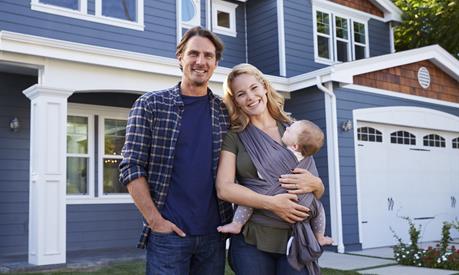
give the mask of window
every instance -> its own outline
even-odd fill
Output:
[[[182,26],[186,28],[190,28],[192,27],[201,25],[200,22],[200,0],[181,0],[181,14]]]
[[[328,64],[332,64],[336,62],[345,62],[365,58],[368,56],[368,44],[366,30],[367,29],[366,24],[351,17],[338,15],[324,10],[315,10],[315,21],[314,25],[315,41],[315,58],[316,62]]]
[[[416,140],[415,135],[412,134],[406,131],[399,131],[391,133],[391,143],[396,144],[415,145],[416,145]]]
[[[226,35],[235,36],[237,35],[236,28],[236,9],[238,5],[231,3],[219,0],[212,0],[212,30],[217,33]]]
[[[378,142],[382,142],[382,133],[376,129],[371,127],[361,127],[357,129],[357,133],[358,139],[359,141]]]
[[[67,121],[67,197],[70,203],[121,202],[130,202],[132,201],[127,193],[127,189],[118,181],[118,167],[121,160],[121,151],[124,144],[126,123],[129,109],[100,106],[79,104],[70,103]]]
[[[459,149],[459,137],[458,137],[452,140],[452,148],[455,149]]]
[[[433,147],[446,147],[445,140],[444,138],[436,134],[431,134],[423,137],[423,142],[424,146]]]
[[[144,0],[70,0],[31,0],[31,4],[32,10],[65,16],[99,23],[106,24],[138,30],[144,30]],[[88,4],[93,6],[95,11],[94,15],[88,13]]]

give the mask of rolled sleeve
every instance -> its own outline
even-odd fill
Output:
[[[127,185],[132,181],[138,178],[143,177],[147,178],[148,165],[149,161],[151,144],[151,127],[153,119],[153,115],[146,101],[141,96],[134,104],[129,114],[126,130],[126,137],[122,152],[123,158],[119,166],[120,174],[119,180],[123,185]]]

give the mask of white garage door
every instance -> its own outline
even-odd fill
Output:
[[[417,225],[421,225],[421,241],[439,240],[441,236],[441,229],[443,221],[452,221],[459,216],[459,159],[459,132],[438,131],[434,130],[385,124],[357,121],[356,158],[358,185],[360,235],[363,248],[367,248],[391,245],[396,243],[392,230],[396,232],[406,243],[409,239],[408,234],[408,223],[400,217],[410,217]],[[454,237],[458,236],[457,232],[452,232]]]

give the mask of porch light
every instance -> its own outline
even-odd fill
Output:
[[[10,121],[9,126],[11,131],[16,132],[18,131],[20,127],[20,123],[18,117],[15,117]]]
[[[341,126],[341,127],[344,132],[348,132],[348,131],[352,130],[353,126],[351,121],[350,120],[346,120],[348,121],[343,122]]]

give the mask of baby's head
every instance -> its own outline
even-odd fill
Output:
[[[320,128],[315,124],[310,121],[306,120],[300,120],[296,121],[288,127],[286,129],[283,136],[282,135],[282,140],[285,145],[290,146],[296,151],[300,152],[304,157],[309,156],[314,154],[320,150],[323,145],[324,141],[324,134]]]

